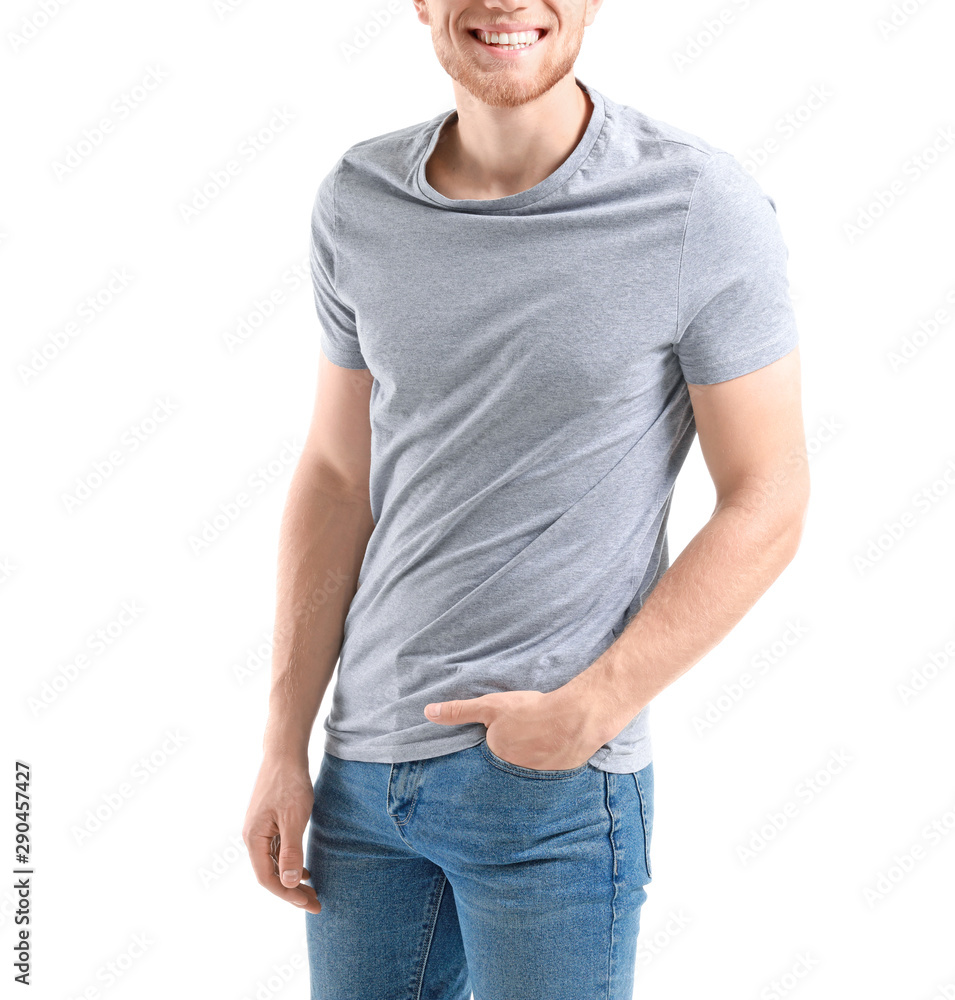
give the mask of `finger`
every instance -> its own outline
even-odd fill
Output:
[[[272,836],[268,834],[250,834],[245,837],[250,859],[257,881],[271,891],[274,891],[271,884],[274,874],[275,865],[271,855]]]
[[[308,912],[317,913],[322,908],[313,887],[297,883],[295,888],[285,887],[275,872],[275,866],[270,851],[272,836],[269,832],[261,834],[249,834],[246,841],[252,866],[257,880],[261,885],[277,896]]]
[[[280,849],[277,856],[279,876],[282,884],[288,887],[297,887],[303,877],[302,873],[304,865],[302,846],[304,827],[299,829],[298,824],[288,819],[279,817],[280,833]]]
[[[278,869],[280,882],[291,894],[290,901],[310,912],[317,912],[320,907],[313,887],[302,884],[302,880],[307,877],[302,848],[305,825],[307,822],[294,821],[286,817],[279,817],[280,835],[280,850],[278,856]]]
[[[484,695],[475,698],[449,701],[429,704],[425,706],[425,716],[434,722],[450,725],[458,725],[475,722],[485,724],[488,703]]]
[[[292,901],[297,906],[295,907],[311,913],[318,913],[321,909],[321,904],[317,898],[316,890],[311,886],[303,883],[298,886],[298,891],[299,895],[304,894],[305,900],[305,904],[299,904],[294,897]]]

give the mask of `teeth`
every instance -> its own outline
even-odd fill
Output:
[[[487,44],[499,45],[509,48],[518,48],[533,44],[539,40],[540,32],[536,30],[506,33],[495,33],[480,32],[479,37]]]

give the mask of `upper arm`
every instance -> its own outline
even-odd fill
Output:
[[[313,414],[302,456],[322,472],[325,483],[339,492],[365,499],[369,493],[371,434],[369,413],[370,395],[374,379],[361,352],[355,312],[339,288],[339,257],[337,185],[342,163],[341,158],[322,180],[317,191],[311,215],[310,264],[314,300],[320,328],[320,354],[317,389]]]
[[[717,492],[717,506],[729,503],[764,509],[770,502],[783,521],[801,520],[810,489],[801,407],[799,337],[787,278],[788,251],[776,216],[775,203],[730,153],[712,155],[698,174],[690,200],[684,236],[678,292],[677,325],[673,346],[688,387],[701,449]]]
[[[718,506],[728,501],[753,506],[771,503],[781,517],[802,518],[809,496],[809,473],[802,413],[799,347],[782,358],[747,374],[718,383],[688,385],[701,452],[716,488]]]
[[[362,497],[368,497],[371,449],[371,435],[369,407],[373,376],[367,368],[353,369],[337,366],[321,352],[319,361],[318,382],[312,419],[303,450],[303,459],[313,463],[343,492]]]

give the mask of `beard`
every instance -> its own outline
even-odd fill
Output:
[[[449,37],[441,32],[437,24],[432,22],[432,40],[439,63],[449,75],[476,99],[491,107],[512,108],[532,102],[547,92],[572,71],[580,50],[584,36],[585,25],[582,19],[580,24],[568,34],[564,30],[559,46],[555,45],[555,33],[549,30],[546,54],[540,59],[533,75],[512,65],[503,63],[495,70],[487,60],[482,60],[476,51],[463,51],[454,45]]]

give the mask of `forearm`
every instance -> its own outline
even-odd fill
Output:
[[[794,557],[802,531],[803,509],[798,504],[784,510],[772,503],[761,504],[748,497],[745,502],[729,501],[720,506],[662,576],[648,598],[618,639],[588,668],[559,690],[562,694],[587,706],[588,722],[597,738],[611,739],[621,731],[646,704],[688,670],[723,639],[744,616]]]
[[[305,759],[312,727],[335,668],[342,642],[345,617],[357,586],[358,574],[373,523],[367,495],[347,491],[328,473],[303,459],[293,474],[280,528],[276,607],[268,719],[263,743],[265,753]]]

